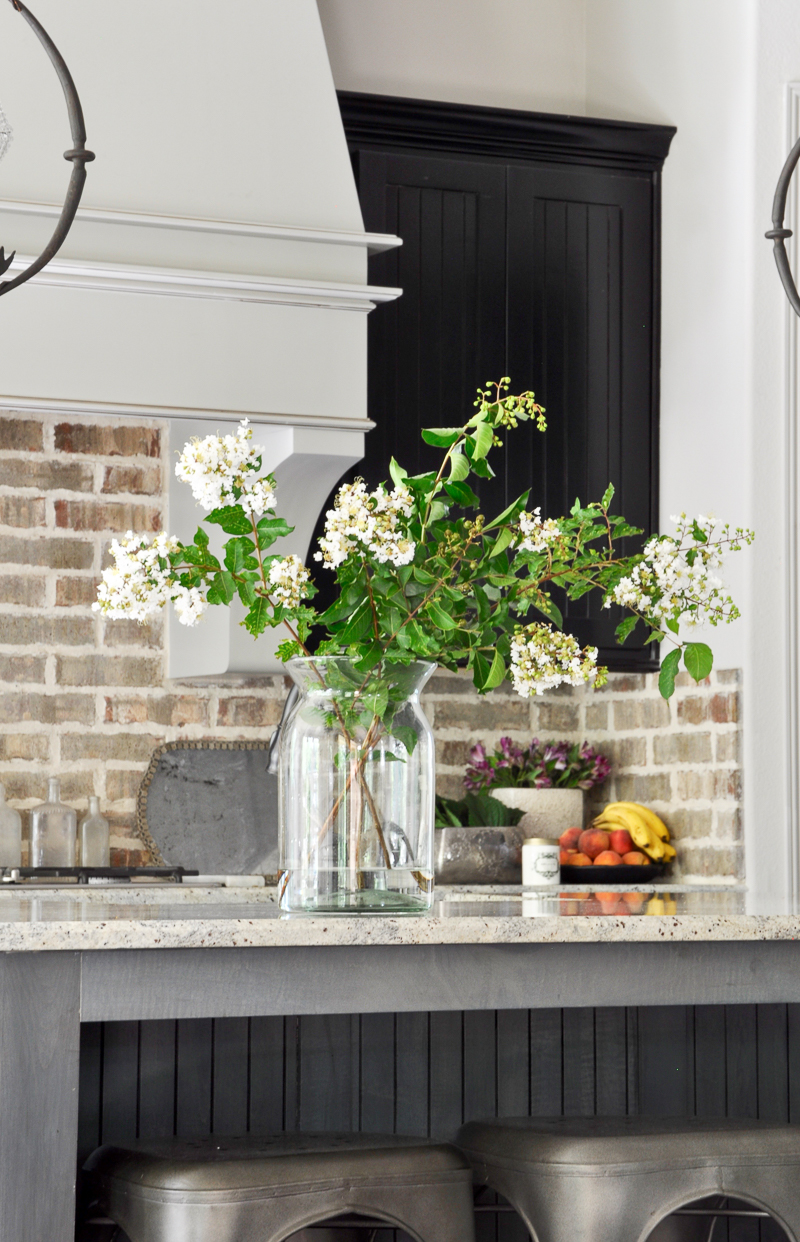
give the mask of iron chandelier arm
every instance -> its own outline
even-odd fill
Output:
[[[788,190],[793,172],[800,159],[800,139],[798,139],[789,154],[779,177],[773,202],[772,215],[773,228],[764,235],[773,242],[776,265],[788,299],[795,313],[800,317],[800,297],[794,280],[784,242],[793,235],[792,230],[784,228],[784,220]]]
[[[0,296],[19,286],[45,267],[61,247],[75,218],[86,178],[86,164],[95,159],[95,154],[86,148],[86,134],[83,113],[79,97],[67,65],[52,40],[39,22],[20,0],[9,0],[15,10],[21,13],[43,45],[55,69],[64,92],[71,130],[72,148],[64,153],[64,158],[73,165],[64,205],[55,230],[49,242],[39,257],[14,279],[0,282]],[[7,271],[14,257],[15,252],[6,258],[0,246],[0,275]]]

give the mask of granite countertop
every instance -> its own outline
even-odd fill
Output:
[[[414,916],[285,916],[278,908],[275,889],[210,887],[185,884],[87,888],[9,887],[0,890],[0,951],[84,950],[353,945],[512,944],[800,940],[800,914],[775,901],[761,900],[742,887],[659,886],[636,889],[608,888],[599,896],[567,886],[544,893],[499,886],[476,889],[439,887],[432,912]]]

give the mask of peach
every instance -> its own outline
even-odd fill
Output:
[[[560,853],[560,864],[567,864],[571,863],[572,858],[576,855],[577,851],[561,848]]]
[[[582,832],[581,827],[570,827],[563,833],[559,839],[559,844],[562,850],[576,850],[578,842]]]
[[[610,842],[608,834],[600,830],[588,829],[581,834],[578,844],[579,851],[593,859],[603,852],[609,850]]]
[[[627,865],[645,865],[650,861],[643,853],[634,850],[624,854],[622,858],[622,862]]]
[[[592,860],[585,854],[580,852],[570,854],[569,865],[574,866],[588,866],[592,864]]]
[[[615,892],[606,892],[596,891],[594,895],[597,900],[602,904],[606,905],[609,904],[616,905],[619,899],[619,894]]]
[[[619,854],[612,850],[608,849],[597,855],[594,860],[594,865],[615,866],[622,864],[622,860]]]
[[[609,832],[610,848],[622,857],[635,848],[632,840],[628,831],[623,829],[619,829]]]
[[[645,899],[646,895],[640,892],[627,892],[622,895],[622,900],[629,908],[634,913],[641,909]]]

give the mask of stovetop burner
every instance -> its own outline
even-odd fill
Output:
[[[33,884],[40,882],[67,885],[71,884],[86,885],[108,883],[152,882],[161,884],[182,883],[184,877],[193,877],[200,873],[196,870],[189,870],[181,866],[171,867],[10,867],[0,868],[0,881],[4,884]]]

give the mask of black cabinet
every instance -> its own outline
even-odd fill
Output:
[[[420,443],[420,427],[461,423],[479,385],[509,374],[514,392],[532,387],[547,410],[548,430],[543,436],[527,424],[510,435],[502,452],[492,458],[497,477],[479,487],[482,506],[492,514],[530,487],[530,505],[553,517],[568,510],[575,498],[598,500],[610,481],[616,488],[616,510],[649,533],[658,520],[659,175],[674,129],[343,93],[340,100],[367,230],[400,235],[404,245],[371,259],[370,281],[403,288],[403,297],[369,316],[369,414],[376,424],[357,472],[373,483],[387,476],[391,454],[415,472],[431,464],[437,454]],[[601,660],[615,667],[653,668],[653,647],[613,642],[617,617],[588,597],[567,606],[564,621],[581,642],[599,646]]]

